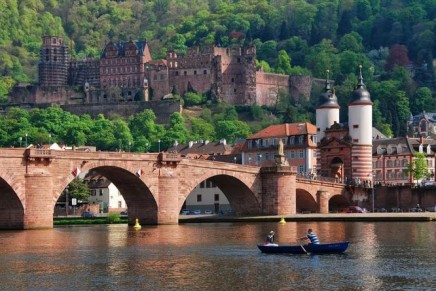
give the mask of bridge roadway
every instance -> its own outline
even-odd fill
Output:
[[[297,178],[295,170],[289,166],[259,167],[228,163],[184,158],[174,153],[144,153],[59,151],[43,149],[34,149],[12,148],[0,150],[0,229],[19,229],[52,228],[54,208],[57,201],[68,184],[75,178],[78,173],[93,170],[109,179],[121,192],[129,208],[129,224],[134,224],[136,218],[143,224],[177,224],[180,211],[187,197],[200,182],[209,179],[223,191],[237,215],[295,215],[298,209],[306,209],[320,213],[328,213],[330,202],[349,202],[355,194],[351,193],[341,184]]]

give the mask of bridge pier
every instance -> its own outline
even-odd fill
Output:
[[[53,221],[54,203],[55,203],[53,195],[53,181],[51,175],[44,173],[35,173],[29,174],[28,172],[25,176],[26,205],[24,213],[24,229],[53,228]]]
[[[279,215],[296,214],[296,173],[291,166],[282,166],[278,165],[273,167],[265,167],[261,168],[262,186],[262,214],[267,215]]]
[[[316,193],[318,209],[318,213],[327,214],[329,213],[329,203],[330,193],[326,191],[320,190]]]
[[[179,194],[179,180],[177,177],[169,176],[159,176],[159,190],[157,224],[178,224],[179,214],[180,211],[179,206],[179,202],[178,198]]]

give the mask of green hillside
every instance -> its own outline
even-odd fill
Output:
[[[433,64],[436,53],[436,0],[406,1],[348,0],[165,0],[136,1],[84,0],[1,0],[0,7],[0,98],[4,101],[15,82],[34,82],[38,79],[36,71],[42,35],[60,35],[69,43],[74,57],[79,59],[88,56],[98,57],[105,43],[110,40],[146,39],[149,43],[153,58],[161,58],[170,50],[174,49],[183,54],[189,46],[211,44],[226,46],[234,44],[256,44],[259,64],[266,71],[288,74],[309,74],[317,78],[326,78],[326,68],[331,72],[330,76],[335,82],[335,88],[342,110],[346,110],[348,97],[355,84],[358,65],[362,64],[365,81],[374,101],[374,124],[385,133],[397,136],[405,134],[407,117],[423,110],[430,112],[435,110],[435,76]],[[307,110],[313,111],[313,107],[297,104],[286,108],[300,117],[304,117]]]

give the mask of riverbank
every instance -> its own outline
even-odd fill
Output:
[[[180,215],[179,223],[201,223],[224,222],[279,222],[283,219],[287,222],[296,221],[294,222],[303,221],[366,221],[370,222],[377,221],[386,221],[384,222],[393,221],[436,221],[436,212],[409,212],[407,213],[362,213],[320,214],[316,213],[312,214],[302,214],[279,216],[248,216],[240,217],[220,215]]]

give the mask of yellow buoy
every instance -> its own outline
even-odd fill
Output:
[[[137,230],[141,229],[141,225],[139,223],[138,218],[136,218],[135,223],[136,224],[132,227],[136,230]]]
[[[280,222],[278,223],[282,224],[285,224],[286,222],[284,217],[282,215]]]

